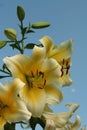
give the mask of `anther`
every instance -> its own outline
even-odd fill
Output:
[[[40,89],[44,89],[42,87],[38,87]]]
[[[62,64],[63,62],[63,66],[65,61],[63,58]]]
[[[34,74],[32,70],[31,73],[31,74],[34,79]]]
[[[44,77],[44,73],[40,71],[39,74],[40,75],[41,75],[43,79]]]
[[[44,87],[46,84],[46,80],[44,80]]]
[[[38,70],[37,68],[36,75],[38,75]]]

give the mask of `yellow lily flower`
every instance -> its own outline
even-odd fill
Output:
[[[11,123],[12,122],[16,122],[20,121],[29,120],[31,116],[31,114],[27,109],[24,102],[22,101],[18,95],[19,94],[19,90],[24,86],[24,83],[18,79],[16,79],[11,82],[11,83],[3,85],[0,82],[0,130],[4,130],[4,126],[6,123],[7,122]]]
[[[58,83],[63,86],[69,86],[72,82],[72,80],[70,78],[70,72],[69,70],[71,65],[71,61],[72,49],[73,51],[72,46],[73,40],[71,39],[62,43],[58,46],[55,46],[54,42],[53,41],[50,37],[46,36],[45,36],[39,40],[43,45],[46,49],[46,55],[48,58],[52,58],[56,59],[57,62],[62,66],[61,69],[61,75],[58,79]]]
[[[74,116],[74,113],[79,106],[78,104],[69,104],[68,106],[70,107],[70,111],[68,112],[64,112],[57,114],[53,113],[50,109],[46,109],[43,114],[44,118],[45,116],[46,121],[46,125],[45,130],[49,130],[48,128],[50,128],[50,130],[74,130],[78,130],[78,128],[79,128],[81,124],[81,120],[79,116],[77,115],[76,114],[76,118],[75,122],[73,122],[69,119],[73,116]]]
[[[45,48],[43,46],[42,48],[40,47],[35,46],[32,53],[30,57],[28,57],[24,55],[20,54],[12,57],[6,57],[4,60],[5,63],[8,68],[11,72],[13,77],[16,78],[20,78],[25,84],[25,85],[20,92],[20,95],[21,97],[25,102],[26,103],[29,110],[32,114],[32,116],[40,116],[43,111],[44,107],[46,103],[52,105],[60,103],[63,98],[62,92],[54,85],[54,82],[56,82],[58,78],[61,74],[61,67],[57,62],[55,59],[49,58],[51,59],[46,58]]]

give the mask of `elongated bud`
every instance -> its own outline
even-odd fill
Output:
[[[7,42],[3,40],[4,41],[0,41],[0,49],[4,47],[5,46]]]
[[[45,28],[51,25],[49,24],[51,23],[45,22],[36,22],[32,24],[32,28],[36,29]]]
[[[23,8],[21,6],[17,6],[17,15],[19,20],[22,21],[24,20],[25,16],[25,12]]]
[[[9,28],[7,29],[6,30],[5,28],[4,33],[8,39],[12,40],[16,40],[17,34],[16,30]]]

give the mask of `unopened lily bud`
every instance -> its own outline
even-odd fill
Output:
[[[23,20],[25,17],[25,13],[24,9],[20,6],[18,6],[17,9],[17,15],[19,20],[22,21],[23,21]]]
[[[4,33],[8,39],[12,40],[16,40],[17,34],[16,30],[8,28],[9,29],[5,29],[4,32]]]
[[[45,28],[50,26],[50,23],[46,22],[36,22],[32,24],[32,28],[36,29]]]

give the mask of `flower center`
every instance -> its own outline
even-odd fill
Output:
[[[3,103],[0,99],[0,111],[5,108],[9,106],[4,104]]]
[[[44,72],[40,71],[37,70],[36,72],[32,71],[30,71],[30,75],[27,75],[25,76],[28,83],[28,86],[31,88],[36,87],[40,89],[43,89],[44,88],[46,84],[46,80],[44,74]]]
[[[67,60],[63,59],[61,64],[62,66],[61,70],[62,74],[61,72],[61,77],[64,75],[68,75],[70,67],[70,65],[69,60]]]

